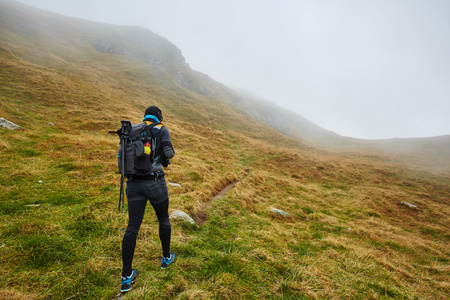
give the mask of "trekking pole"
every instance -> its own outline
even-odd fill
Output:
[[[121,170],[122,170],[121,175],[121,182],[119,198],[119,204],[118,209],[120,213],[121,204],[122,202],[122,214],[124,211],[124,186],[125,174],[124,165],[125,157],[124,159],[125,151],[125,146],[126,140],[124,139],[122,139],[122,152],[121,157],[122,155]]]
[[[122,207],[122,212],[124,212],[124,192],[125,170],[125,153],[126,153],[125,149],[127,141],[129,137],[129,134],[131,130],[131,122],[129,121],[121,121],[122,125],[122,126],[119,130],[115,131],[109,131],[108,133],[114,134],[118,134],[121,140],[120,142],[121,146],[121,151],[120,155],[121,159],[121,183],[119,197],[119,204],[118,208],[119,212]]]
[[[121,183],[119,199],[119,206],[118,208],[119,212],[122,204],[122,214],[124,211],[124,192],[125,170],[125,153],[126,153],[125,149],[127,141],[128,137],[129,139],[129,134],[131,130],[131,122],[129,121],[121,121],[122,125],[122,134],[121,139],[122,147],[122,152],[121,171]]]

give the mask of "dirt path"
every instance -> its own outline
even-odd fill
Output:
[[[198,206],[197,207],[197,212],[192,217],[199,226],[201,226],[207,221],[208,217],[207,210],[210,206],[212,201],[218,200],[226,196],[226,194],[232,190],[239,181],[240,180],[234,180],[228,184],[218,193],[211,198],[210,201],[202,203]]]
[[[227,185],[217,194],[212,198],[212,201],[221,199],[222,198],[230,191],[232,190],[239,181],[237,180],[235,180]]]

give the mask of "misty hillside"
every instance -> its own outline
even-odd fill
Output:
[[[156,67],[153,71],[164,72],[158,75],[160,80],[154,85],[170,85],[174,82],[179,92],[186,89],[196,94],[220,100],[233,105],[245,115],[261,121],[284,134],[297,139],[307,144],[329,150],[340,151],[367,151],[386,156],[398,162],[423,169],[445,173],[450,169],[450,135],[437,138],[403,139],[402,145],[408,144],[406,147],[397,147],[399,140],[366,141],[342,136],[320,127],[301,116],[263,100],[233,91],[203,74],[191,69],[177,47],[162,37],[144,28],[116,26],[105,24],[98,24],[84,20],[63,17],[47,12],[36,10],[20,4],[4,1],[4,5],[8,5],[9,12],[5,9],[1,15],[3,43],[11,46],[9,51],[13,51],[17,45],[26,45],[34,49],[34,52],[20,53],[32,63],[58,64],[63,67],[62,61],[84,64],[84,60],[74,61],[82,53],[104,53],[103,59],[107,59],[107,55],[119,55],[133,59],[147,65]],[[17,36],[11,40],[5,39],[12,33]],[[140,74],[141,79],[149,74]],[[211,115],[211,120],[216,117]]]
[[[3,1],[7,9],[3,9],[1,17],[2,42],[3,46],[8,46],[8,52],[13,55],[19,54],[30,62],[39,65],[50,65],[60,68],[75,63],[77,68],[70,71],[75,72],[85,68],[87,61],[83,60],[83,55],[91,54],[101,59],[107,59],[109,55],[118,55],[129,58],[148,66],[157,67],[151,69],[157,76],[140,73],[141,79],[155,81],[154,85],[176,90],[177,93],[183,93],[186,89],[194,93],[231,104],[243,114],[251,118],[255,118],[290,136],[293,131],[290,127],[294,127],[298,130],[302,130],[305,140],[313,139],[313,136],[320,136],[323,140],[329,135],[336,135],[323,129],[300,116],[284,111],[268,103],[264,104],[249,97],[243,96],[217,82],[205,75],[191,69],[177,47],[165,39],[144,28],[134,27],[127,27],[93,23],[88,21],[71,18],[65,18],[55,14],[39,10],[9,1]],[[293,124],[285,123],[284,113],[290,114],[292,119],[299,117]],[[34,50],[22,52],[22,47],[27,47]],[[213,114],[210,118],[214,120]]]
[[[18,35],[19,39],[13,41],[46,53],[46,58],[37,53],[26,53],[26,58],[33,62],[45,62],[53,65],[55,56],[68,61],[74,61],[73,54],[82,51],[90,52],[95,50],[101,53],[126,56],[148,65],[156,67],[179,86],[199,94],[222,99],[243,109],[247,114],[264,122],[285,134],[290,135],[297,131],[301,131],[304,139],[313,141],[326,139],[335,134],[325,130],[298,115],[285,111],[267,102],[256,101],[250,97],[244,96],[224,86],[205,75],[191,69],[177,47],[165,39],[144,28],[116,26],[104,24],[96,24],[88,21],[62,17],[51,13],[32,9],[24,5],[15,4],[10,6],[10,11],[4,10],[1,20],[4,32],[1,36],[6,37],[12,33]],[[285,119],[286,114],[290,114],[289,123]],[[13,50],[16,45],[11,45]],[[36,49],[36,44],[41,47]],[[8,39],[3,41],[8,43]],[[18,21],[23,19],[27,21]]]
[[[382,155],[394,163],[398,163],[410,168],[424,170],[441,174],[449,174],[450,170],[450,135],[424,138],[399,138],[379,140],[367,140],[341,136],[336,133],[324,129],[301,116],[257,97],[251,96],[244,96],[245,101],[239,102],[248,113],[286,135],[297,139],[307,144],[318,148],[336,152],[371,153],[375,155]]]
[[[138,239],[134,263],[140,275],[132,291],[119,297],[126,299],[446,299],[449,292],[449,219],[450,179],[448,175],[448,137],[367,141],[345,138],[321,128],[302,117],[229,88],[190,68],[179,48],[145,28],[109,25],[57,15],[7,0],[0,0],[0,116],[23,128],[15,131],[0,126],[0,262],[3,272],[0,299],[118,299],[121,265],[121,243],[128,215],[117,210],[120,181],[117,164],[118,137],[107,132],[118,129],[121,120],[141,121],[146,107],[156,105],[161,107],[176,153],[166,173],[170,199],[170,213],[179,209],[193,217],[194,224],[172,218],[172,251],[177,254],[177,262],[164,271],[160,269],[161,260],[157,221],[149,206]],[[433,173],[420,170],[441,163]],[[405,167],[405,161],[419,167]]]

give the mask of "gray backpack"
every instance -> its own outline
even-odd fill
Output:
[[[152,123],[149,125],[145,123],[122,126],[118,131],[119,136],[121,139],[118,155],[118,164],[120,173],[126,175],[149,175],[151,171],[151,167],[154,159],[160,155],[161,150],[160,144],[161,146],[160,130],[156,130],[155,126],[162,124],[158,123]]]
[[[122,212],[124,209],[124,183],[125,177],[131,177],[134,175],[151,175],[152,170],[152,166],[154,159],[160,157],[161,151],[161,143],[160,128],[164,126],[160,123],[153,123],[149,124],[145,122],[132,125],[130,121],[121,121],[122,125],[117,131],[111,131],[108,133],[114,133],[119,135],[120,139],[120,144],[118,154],[118,163],[119,171],[121,174],[121,186],[119,200],[119,210],[122,205]],[[157,125],[159,128],[155,128]]]

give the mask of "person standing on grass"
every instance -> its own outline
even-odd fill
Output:
[[[148,200],[153,207],[159,222],[159,236],[161,241],[163,256],[161,266],[163,270],[175,261],[175,257],[174,253],[170,252],[171,228],[168,211],[169,201],[168,192],[164,176],[163,165],[167,167],[167,161],[173,157],[175,153],[171,141],[169,132],[167,128],[161,124],[159,124],[154,127],[159,128],[160,132],[161,149],[162,153],[160,157],[156,157],[151,167],[152,169],[150,175],[139,176],[135,175],[127,178],[126,192],[128,203],[128,212],[129,216],[128,225],[122,241],[122,256],[123,264],[121,284],[121,292],[126,292],[131,290],[132,284],[137,276],[137,271],[131,267],[136,244],[136,240],[144,215],[147,202]],[[149,125],[153,123],[159,123],[163,120],[162,113],[158,107],[151,106],[146,109],[143,121]]]

